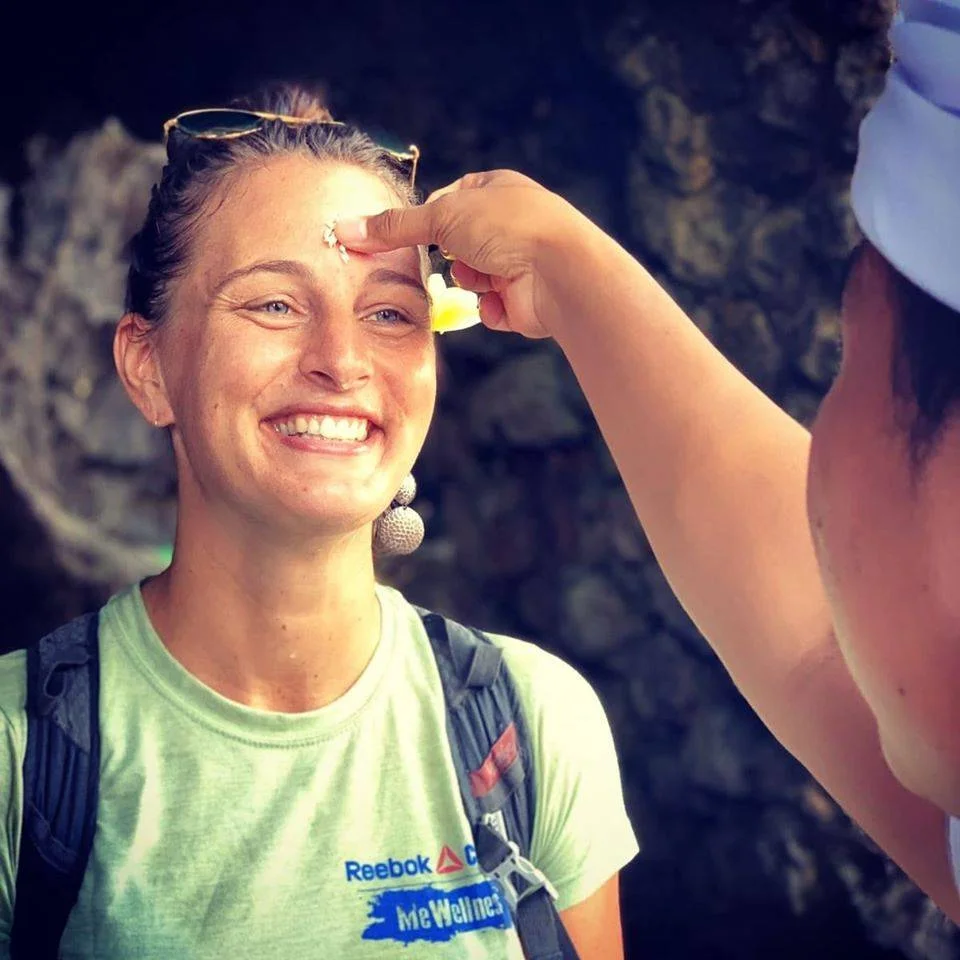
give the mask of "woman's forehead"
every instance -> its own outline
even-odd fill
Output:
[[[402,204],[396,192],[377,174],[352,164],[334,163],[300,155],[285,155],[239,169],[231,175],[219,203],[212,212],[212,217],[239,229],[255,225],[266,227],[273,224],[318,223],[321,227],[330,219],[372,214]]]
[[[321,162],[308,157],[286,155],[235,173],[206,217],[199,223],[194,245],[194,263],[206,274],[230,271],[245,263],[260,259],[299,259],[329,252],[324,237],[328,224],[338,219],[371,214],[402,204],[391,187],[375,174],[352,165]],[[414,250],[395,252],[397,261],[410,260],[419,271],[419,260]]]

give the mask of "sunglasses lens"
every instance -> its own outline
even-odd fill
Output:
[[[211,109],[188,114],[179,118],[177,124],[182,131],[191,136],[201,138],[213,138],[239,134],[249,133],[259,128],[263,122],[256,114],[241,110],[223,109]]]

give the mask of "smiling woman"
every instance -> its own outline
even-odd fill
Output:
[[[423,258],[418,248],[348,256],[327,241],[330,223],[416,203],[412,181],[417,152],[394,154],[332,116],[300,88],[279,87],[225,109],[188,112],[166,124],[168,160],[132,249],[127,308],[114,337],[115,364],[133,402],[148,421],[169,431],[178,471],[178,527],[169,570],[114,596],[96,617],[68,626],[41,645],[0,659],[0,769],[16,772],[0,803],[0,957],[177,957],[435,957],[490,958],[552,955],[613,959],[622,954],[616,874],[638,849],[624,809],[611,733],[595,694],[571,667],[521,640],[475,633],[413,607],[374,578],[374,531],[394,530],[414,494],[410,472],[427,434],[436,396],[436,360]],[[38,747],[51,715],[70,719],[52,733],[71,763]],[[50,658],[71,680],[29,687],[27,677],[42,677]],[[64,847],[78,852],[79,866],[58,874]],[[95,721],[89,738],[75,734],[85,708]],[[58,883],[57,909],[50,908],[49,882]],[[92,778],[79,784],[68,776],[89,768]]]
[[[117,330],[117,365],[135,403],[157,425],[177,425],[171,433],[179,467],[180,524],[209,544],[220,535],[219,503],[243,503],[244,525],[230,524],[230,540],[245,530],[262,546],[263,538],[324,534],[337,557],[353,538],[369,543],[369,526],[399,488],[422,445],[433,409],[436,379],[433,340],[417,250],[343,260],[321,238],[321,225],[340,215],[379,210],[402,202],[394,185],[361,166],[326,163],[294,150],[247,169],[237,167],[210,193],[209,205],[189,224],[193,242],[174,283],[153,299],[165,304],[158,329],[134,302]],[[364,424],[364,437],[332,436],[323,428],[347,417]],[[263,527],[247,526],[253,516]]]

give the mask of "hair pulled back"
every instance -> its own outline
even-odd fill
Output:
[[[212,194],[246,163],[290,152],[311,155],[324,162],[357,166],[378,176],[392,188],[403,204],[416,203],[416,195],[401,167],[386,150],[365,133],[352,126],[332,125],[333,118],[319,94],[305,86],[283,82],[267,84],[253,94],[233,100],[228,107],[301,118],[313,122],[296,126],[275,120],[266,121],[258,131],[237,138],[209,140],[193,138],[173,127],[167,141],[167,160],[158,183],[153,188],[144,224],[131,241],[125,310],[139,315],[155,328],[166,319],[171,284],[185,272],[196,228]]]

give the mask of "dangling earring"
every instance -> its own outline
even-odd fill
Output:
[[[373,545],[375,554],[380,556],[393,555],[407,555],[416,550],[424,539],[425,529],[421,516],[409,506],[416,494],[416,483],[412,474],[408,474],[390,505],[375,521],[373,531]]]

